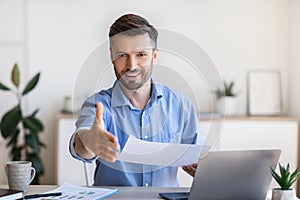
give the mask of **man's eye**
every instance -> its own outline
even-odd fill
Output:
[[[126,57],[128,55],[124,54],[119,54],[118,57]]]
[[[139,57],[144,57],[148,55],[145,53],[140,53],[136,55]]]

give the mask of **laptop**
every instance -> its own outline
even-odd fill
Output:
[[[281,150],[274,149],[272,150],[259,150],[225,151],[215,151],[211,152],[205,157],[199,160],[198,165],[190,192],[183,192],[159,193],[160,196],[166,199],[175,200],[203,200],[248,200],[265,200],[272,178],[270,167],[275,168],[280,156]]]

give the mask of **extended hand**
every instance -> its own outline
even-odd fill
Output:
[[[115,162],[118,155],[117,151],[119,148],[118,142],[116,137],[111,133],[106,130],[105,131],[103,117],[104,108],[102,104],[103,103],[97,103],[97,108],[96,115],[93,126],[92,127],[89,131],[81,132],[78,133],[80,138],[82,142],[85,147],[89,152],[94,154],[101,158],[111,162]]]
[[[197,163],[193,163],[192,165],[187,165],[182,167],[182,169],[193,177],[195,176],[195,174],[197,167]]]

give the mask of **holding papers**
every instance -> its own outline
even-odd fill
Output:
[[[198,145],[169,143],[151,142],[140,140],[132,136],[130,136],[125,146],[120,154],[117,159],[121,161],[136,163],[152,165],[167,166],[180,167],[184,165],[189,165],[193,163],[197,163],[202,152],[206,152],[210,149],[209,146]]]

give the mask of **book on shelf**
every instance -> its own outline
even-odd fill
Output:
[[[0,200],[6,200],[19,199],[23,197],[23,192],[18,190],[14,190],[8,189],[0,188]]]

